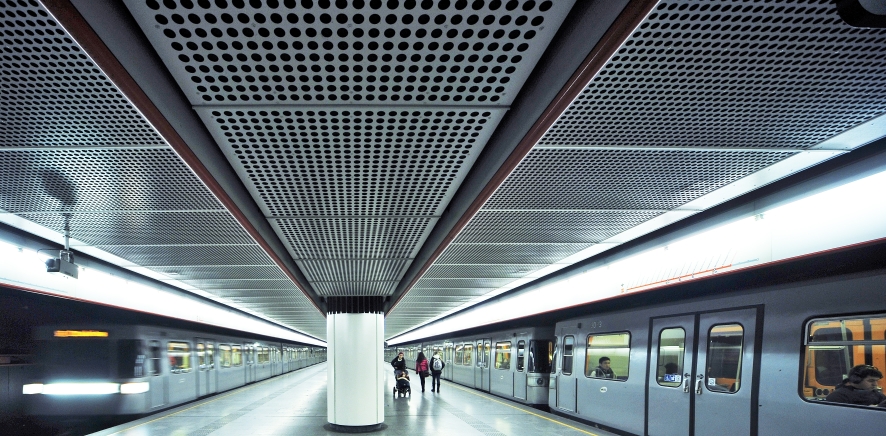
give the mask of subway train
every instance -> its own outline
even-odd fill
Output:
[[[43,326],[35,328],[37,375],[22,387],[28,414],[42,416],[113,416],[146,414],[322,362],[326,360],[326,348],[292,343],[274,342],[241,336],[230,336],[144,325],[80,325]]]
[[[478,335],[457,337],[431,343],[410,344],[387,349],[385,356],[389,362],[401,351],[408,363],[407,368],[412,370],[418,354],[421,350],[429,360],[435,351],[440,353],[446,363],[441,378],[500,396],[519,403],[535,406],[546,406],[548,402],[548,386],[553,353],[554,331],[553,327],[528,327]]]
[[[757,288],[736,293],[682,299],[608,311],[588,310],[585,315],[556,322],[550,344],[550,370],[546,402],[552,412],[621,433],[659,435],[881,434],[886,426],[886,407],[845,405],[824,400],[857,364],[886,369],[886,271],[875,271]],[[414,357],[416,350],[441,350],[447,365],[444,379],[524,402],[494,381],[512,378],[517,365],[499,369],[485,362],[511,361],[513,342],[521,339],[508,333],[398,346]],[[551,336],[548,330],[538,329],[539,336],[525,336],[541,345]],[[608,361],[607,378],[598,377],[602,363]]]

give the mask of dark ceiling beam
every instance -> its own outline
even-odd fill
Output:
[[[99,0],[77,1],[79,8],[68,0],[41,0],[44,6],[94,61],[104,73],[156,129],[174,150],[267,254],[310,300],[316,309],[325,316],[324,304],[318,295],[313,291],[258,207],[173,79],[122,3],[114,0]]]
[[[386,309],[388,315],[456,237],[584,88],[597,74],[652,10],[659,1],[655,0],[614,1],[613,0],[577,2],[512,106],[486,147],[395,291]],[[545,109],[537,102],[551,102]]]

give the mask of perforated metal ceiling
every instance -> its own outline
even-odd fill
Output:
[[[428,292],[418,286],[430,277],[441,277],[439,270],[472,263],[501,264],[505,268],[490,270],[485,277],[507,277],[521,263],[554,263],[586,247],[572,242],[596,243],[781,161],[886,112],[886,34],[881,30],[852,28],[841,21],[831,1],[666,1],[661,1],[550,128],[532,150],[410,292],[385,320],[390,337],[415,326],[415,313],[447,313],[447,308],[417,310],[414,302],[424,302]],[[472,269],[460,268],[448,273],[448,277],[478,277]],[[525,277],[538,268],[527,267]]]
[[[110,29],[103,40],[115,58],[139,57],[160,70],[152,79],[132,79],[150,94],[166,118],[176,104],[197,113],[196,122],[171,118],[172,130],[198,132],[218,147],[219,167],[226,158],[233,170],[220,186],[242,186],[254,215],[236,210],[245,203],[224,201],[209,176],[194,167],[163,128],[145,121],[145,104],[118,91],[120,70],[106,75],[88,55],[103,41],[83,39],[83,50],[36,0],[0,2],[0,104],[0,213],[14,214],[60,232],[67,212],[77,240],[315,336],[325,338],[325,320],[290,278],[304,276],[304,290],[313,296],[392,295],[414,283],[385,320],[388,338],[557,264],[583,250],[810,149],[835,135],[886,112],[886,31],[849,27],[839,19],[830,1],[722,0],[663,0],[597,68],[598,72],[573,88],[581,91],[568,107],[549,116],[556,121],[470,221],[420,274],[414,260],[438,248],[425,246],[436,226],[464,213],[449,211],[469,176],[498,169],[494,153],[517,145],[495,143],[521,127],[507,120],[524,105],[548,106],[552,100],[519,99],[525,88],[563,87],[547,80],[557,52],[584,59],[589,50],[557,45],[578,27],[618,30],[598,9],[565,1],[125,0],[124,5],[73,0],[80,11],[119,7],[126,19],[90,21],[91,27]],[[243,215],[262,222],[281,247],[278,253],[245,225]],[[299,271],[288,270],[274,259],[286,250]],[[93,30],[73,19],[67,29]]]

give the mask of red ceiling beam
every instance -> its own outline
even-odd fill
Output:
[[[658,0],[636,0],[629,3],[576,71],[538,119],[462,216],[396,300],[387,313],[391,313],[409,291],[433,264],[506,179],[529,153],[537,143],[589,83],[604,67],[608,61],[631,35],[658,3]]]
[[[166,118],[148,97],[142,89],[108,48],[71,2],[67,0],[40,0],[43,5],[84,50],[105,74],[153,126],[186,164],[208,188],[248,233],[301,291],[318,311],[325,316],[324,312],[304,289],[306,289],[290,271],[245,215],[203,164]]]

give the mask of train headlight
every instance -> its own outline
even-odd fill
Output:
[[[48,395],[91,395],[114,394],[119,392],[121,386],[117,383],[55,383],[44,385],[42,393]]]
[[[44,386],[43,384],[38,383],[36,384],[29,384],[23,385],[22,389],[22,393],[26,395],[33,394],[42,394]]]
[[[132,383],[124,383],[120,385],[120,394],[133,394],[144,393],[149,391],[150,386],[149,382],[136,382]]]

